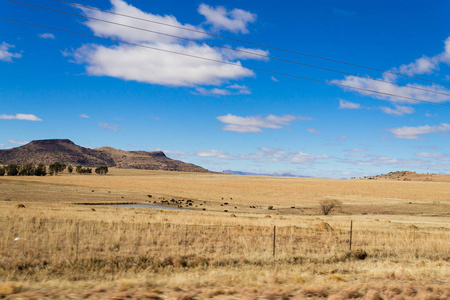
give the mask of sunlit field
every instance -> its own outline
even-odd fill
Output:
[[[0,299],[44,298],[122,299],[129,298],[152,299],[293,299],[316,298],[343,299],[450,299],[450,182],[436,182],[305,179],[124,170],[114,169],[107,175],[68,175],[37,177],[0,177],[0,232]],[[323,216],[318,202],[328,199],[340,200],[343,206]],[[148,204],[189,210],[122,207],[95,204],[114,204],[118,203]]]

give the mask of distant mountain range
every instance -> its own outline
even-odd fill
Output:
[[[23,146],[4,150],[0,150],[0,164],[6,165],[7,164],[37,164],[41,163],[48,165],[57,161],[66,165],[90,167],[104,166],[122,168],[134,169],[157,170],[179,171],[190,172],[212,172],[197,165],[186,163],[168,158],[162,151],[154,151],[150,152],[144,151],[128,151],[120,150],[110,147],[104,147],[92,149],[79,146],[67,139],[50,139],[48,140],[35,140]]]
[[[289,173],[259,173],[245,172],[239,171],[225,170],[221,173],[227,174],[240,175],[259,176],[263,176],[282,177],[286,177],[305,178],[312,178],[309,176],[296,175]]]

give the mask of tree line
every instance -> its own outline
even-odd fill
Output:
[[[18,164],[9,164],[4,166],[0,166],[0,176],[35,176],[58,175],[58,173],[63,173],[67,169],[68,173],[71,175],[74,169],[71,165],[67,166],[59,162],[52,163],[48,167],[42,163],[37,165],[29,164],[20,165]],[[75,167],[75,172],[79,174],[92,174],[92,168],[85,168],[80,165]],[[108,173],[108,166],[100,166],[95,169],[95,173],[100,175],[104,175]]]

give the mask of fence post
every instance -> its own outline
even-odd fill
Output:
[[[275,257],[276,253],[276,226],[274,226],[273,242],[273,257]]]
[[[349,241],[350,253],[352,250],[352,221],[351,219],[350,234],[350,243]]]
[[[76,229],[76,254],[75,261],[79,260],[78,259],[79,242],[79,222],[77,222]]]

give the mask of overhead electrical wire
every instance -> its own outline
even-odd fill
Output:
[[[256,46],[280,51],[284,52],[313,58],[351,66],[385,73],[408,78],[449,86],[450,84],[441,82],[418,77],[406,75],[404,74],[395,72],[362,65],[325,57],[301,52],[282,48],[263,44],[244,40],[225,36],[211,33],[204,31],[165,23],[137,17],[119,13],[109,11],[74,3],[58,0],[52,0],[50,1],[66,4],[72,6],[84,8],[101,12],[125,17],[165,26],[179,29],[189,31],[207,35],[225,39]]]
[[[361,78],[368,80],[386,83],[401,87],[402,87],[433,93],[448,96],[450,96],[450,94],[448,93],[437,91],[410,85],[402,84],[386,80],[367,77],[347,72],[299,62],[285,59],[263,54],[256,53],[254,52],[211,43],[198,40],[160,32],[143,28],[137,27],[115,22],[82,15],[33,4],[15,0],[7,0],[12,2],[38,8],[56,12],[75,16],[84,18],[115,25],[147,32],[170,37],[194,42],[225,49],[260,57],[277,60],[285,62],[304,66],[313,68]]]
[[[47,26],[13,19],[0,17],[0,19],[4,20],[28,25],[63,32],[70,33],[93,38],[115,42],[158,51],[204,60],[248,69],[258,71],[305,80],[336,86],[377,94],[409,100],[433,104],[443,106],[450,107],[450,105],[431,101],[404,96],[388,93],[362,88],[342,84],[324,81],[322,80],[299,76],[292,74],[264,69],[255,67],[247,66],[236,63],[218,60],[194,55],[168,50],[150,46],[103,37],[88,34],[64,29]]]

